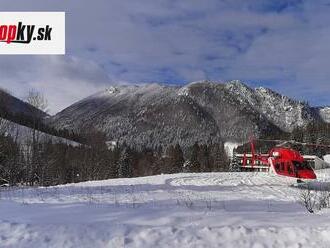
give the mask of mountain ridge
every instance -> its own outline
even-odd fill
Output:
[[[103,91],[99,92],[77,102],[48,119],[48,123],[57,129],[65,128],[73,131],[95,128],[106,133],[109,140],[113,140],[143,147],[148,146],[154,147],[176,143],[185,146],[191,145],[195,142],[203,142],[238,141],[245,140],[252,135],[257,137],[269,133],[291,132],[294,128],[304,126],[313,121],[325,121],[330,120],[330,107],[329,111],[329,119],[323,109],[310,107],[307,103],[295,100],[264,87],[252,88],[240,81],[236,80],[231,81],[225,84],[206,80],[191,83],[183,86],[158,84],[128,85],[114,85]]]
[[[295,127],[302,127],[312,122],[330,122],[330,107],[311,107],[306,102],[294,100],[271,89],[263,87],[252,88],[237,79],[224,83],[205,80],[190,83],[183,86],[161,84],[157,83],[133,85],[113,85],[104,90],[91,95],[75,103],[53,116],[49,116],[26,103],[0,90],[1,100],[6,99],[7,104],[0,105],[9,107],[14,114],[32,115],[38,113],[40,118],[44,119],[45,123],[58,130],[63,129],[72,130],[76,132],[83,129],[96,129],[106,133],[109,140],[123,142],[141,147],[147,146],[156,147],[160,145],[164,146],[175,143],[185,146],[190,145],[197,141],[203,143],[211,142],[242,141],[246,140],[252,135],[256,137],[271,133],[291,132]]]

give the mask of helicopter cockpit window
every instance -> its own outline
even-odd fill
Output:
[[[311,169],[310,165],[306,162],[308,161],[303,161],[302,163],[297,161],[292,161],[294,165],[297,169]]]

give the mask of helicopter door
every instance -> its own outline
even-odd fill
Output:
[[[287,170],[289,175],[291,176],[295,176],[295,169],[293,164],[290,160],[290,162],[287,162]]]
[[[277,162],[275,164],[275,170],[278,174],[280,170],[280,164],[281,163]]]
[[[280,165],[280,173],[282,173],[282,175],[285,171],[285,167],[284,162],[281,162]]]

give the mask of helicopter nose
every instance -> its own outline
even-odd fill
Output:
[[[300,178],[307,179],[316,179],[316,173],[315,175],[314,171],[306,170],[301,170],[299,174]]]

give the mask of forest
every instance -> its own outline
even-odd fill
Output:
[[[187,148],[185,154],[179,144],[170,145],[166,147],[159,147],[156,149],[136,149],[125,144],[108,147],[106,137],[103,133],[94,130],[87,132],[81,134],[85,143],[77,146],[63,143],[58,143],[54,144],[51,140],[44,142],[38,141],[38,130],[31,129],[29,142],[23,145],[16,142],[12,136],[6,134],[6,128],[4,124],[0,124],[1,128],[0,133],[0,181],[9,185],[39,185],[46,186],[78,182],[92,180],[100,180],[114,178],[147,176],[159,174],[164,174],[186,172],[200,172],[223,171],[227,170],[228,160],[222,143],[210,144],[200,144],[196,143],[192,146]]]
[[[302,154],[311,155],[315,155],[321,158],[325,155],[330,153],[330,148],[319,146],[320,145],[330,146],[330,124],[323,122],[311,122],[305,126],[296,128],[290,133],[284,132],[275,135],[270,133],[259,138],[254,141],[256,150],[259,153],[266,153],[273,147],[283,142],[280,141],[295,141],[305,143],[308,145],[295,144],[293,143],[285,144],[298,151]],[[236,153],[250,152],[250,144],[246,143],[235,150]]]

